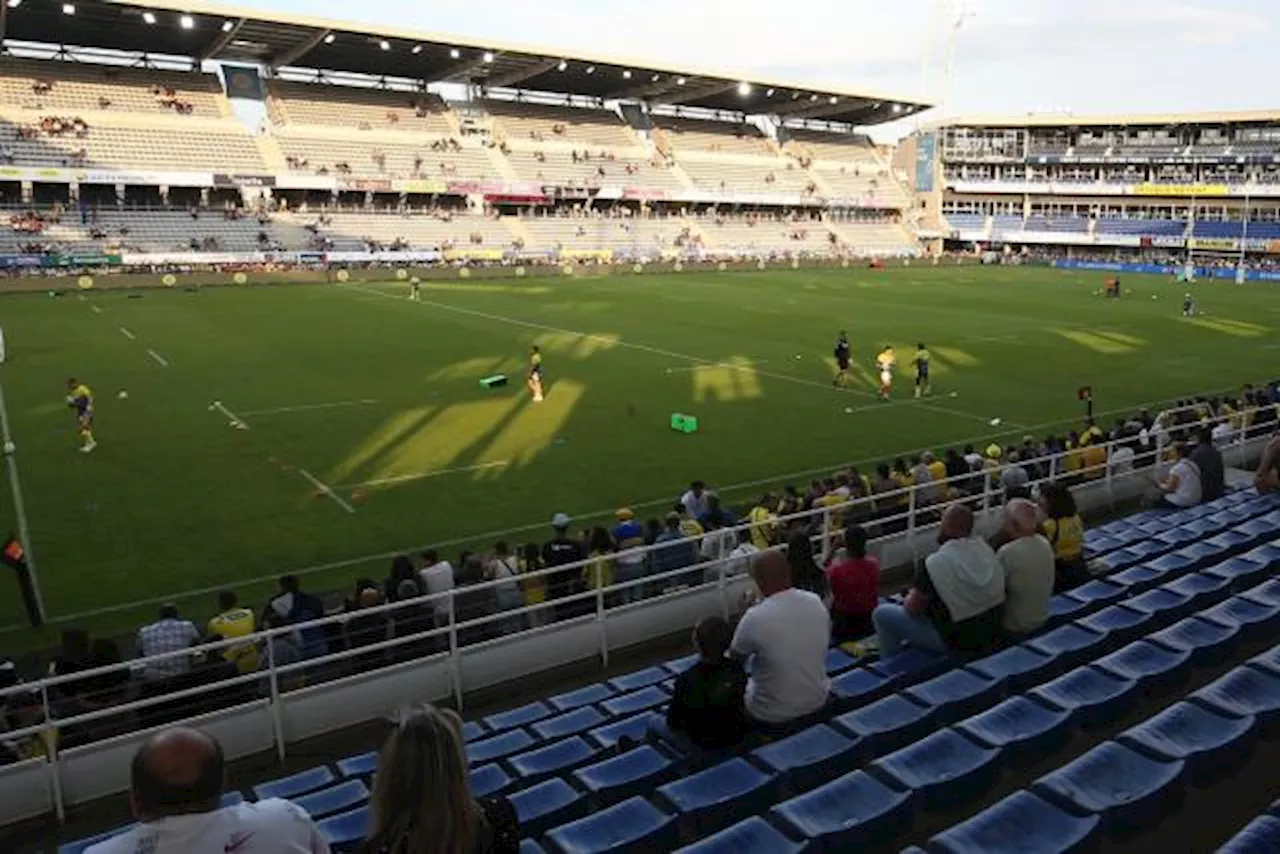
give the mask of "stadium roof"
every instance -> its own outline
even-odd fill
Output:
[[[157,3],[111,0],[15,0],[0,0],[0,33],[5,39],[132,52],[190,56],[203,60],[239,61],[387,76],[430,82],[442,81],[609,99],[644,99],[661,104],[863,125],[893,120],[926,109],[930,104],[883,94],[686,66],[674,67],[641,60],[300,16],[264,14],[251,9],[182,0],[161,0]]]
[[[995,128],[1088,127],[1156,127],[1182,125],[1205,125],[1251,123],[1280,123],[1280,110],[1262,110],[1190,113],[1086,115],[1075,115],[1067,113],[1026,114],[1018,115],[977,115],[948,117],[925,123],[926,127],[934,129],[950,127]]]

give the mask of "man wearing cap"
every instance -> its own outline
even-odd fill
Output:
[[[611,532],[618,549],[615,578],[616,582],[620,584],[640,579],[645,575],[644,553],[635,550],[644,545],[644,527],[635,520],[633,511],[627,507],[620,507],[616,512],[617,523]],[[624,603],[635,601],[641,598],[641,587],[637,585],[617,592],[617,599]]]
[[[542,558],[545,566],[551,568],[575,564],[586,559],[585,549],[579,540],[568,535],[571,518],[563,512],[554,514],[552,521],[554,537],[545,543],[542,550]],[[549,600],[562,599],[576,592],[581,579],[581,572],[577,567],[549,574],[547,581],[547,595]],[[584,605],[577,603],[568,603],[557,606],[556,613],[557,619],[566,619],[575,615]]]

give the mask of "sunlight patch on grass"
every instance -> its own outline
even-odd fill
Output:
[[[1110,334],[1105,335],[1098,333],[1075,329],[1054,329],[1056,334],[1085,348],[1101,354],[1112,355],[1127,353],[1135,349],[1134,345],[1116,339]]]
[[[552,445],[577,407],[585,391],[585,386],[572,380],[560,379],[550,385],[541,404],[528,402],[502,426],[501,430],[475,460],[479,464],[505,462],[511,465],[523,466],[529,464],[534,458]],[[486,468],[477,468],[473,475],[475,479],[491,479],[500,476],[507,467],[494,465]]]
[[[931,353],[942,363],[944,368],[948,365],[953,365],[957,367],[975,367],[981,364],[981,360],[966,351],[952,347],[939,346],[930,348]]]
[[[524,398],[521,394],[512,394],[506,397],[458,403],[441,410],[435,417],[401,440],[394,448],[389,449],[383,460],[369,476],[367,480],[378,480],[448,468],[468,449],[508,418]]]
[[[1269,327],[1247,322],[1232,320],[1224,318],[1210,318],[1199,317],[1195,318],[1186,318],[1185,322],[1210,330],[1237,337],[1260,337],[1268,331]]]
[[[391,417],[358,446],[350,452],[346,458],[327,472],[324,481],[334,483],[345,481],[355,472],[369,465],[376,459],[398,443],[406,436],[420,428],[431,415],[435,408],[431,406],[422,406],[399,413]]]
[[[434,382],[441,381],[459,380],[484,377],[497,372],[504,359],[500,356],[483,356],[458,361],[440,368],[430,375],[429,380]]]
[[[733,356],[720,364],[696,366],[692,371],[692,392],[694,402],[703,402],[709,398],[724,402],[760,398],[762,393],[759,377],[750,360],[743,356]]]

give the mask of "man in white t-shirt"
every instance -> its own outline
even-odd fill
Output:
[[[210,736],[197,730],[179,727],[162,731],[146,741],[134,755],[131,770],[130,805],[138,823],[119,835],[90,847],[85,854],[305,854],[329,854],[329,846],[306,811],[287,801],[276,799],[220,807],[224,775],[223,755],[219,744]]]
[[[1177,447],[1178,458],[1165,478],[1156,481],[1163,495],[1156,506],[1165,509],[1183,509],[1200,503],[1202,499],[1201,475],[1198,466],[1189,458],[1193,447],[1188,443],[1179,443]]]
[[[729,653],[732,658],[744,661],[751,658],[751,672],[745,695],[746,711],[754,727],[769,732],[779,733],[788,726],[804,724],[806,718],[823,709],[828,700],[829,688],[825,659],[830,637],[830,616],[820,597],[791,587],[791,571],[785,556],[775,551],[761,553],[751,564],[751,572],[763,599],[746,612],[737,626]]]
[[[708,499],[709,495],[704,482],[699,480],[692,482],[690,488],[680,497],[680,503],[690,518],[697,520],[708,513]]]
[[[428,550],[422,553],[424,568],[418,572],[427,595],[441,594],[454,589],[455,583],[453,566],[446,560],[441,560],[435,550]],[[435,620],[437,627],[449,624],[450,605],[449,596],[441,596],[431,600]]]
[[[1006,633],[1017,636],[1026,635],[1040,628],[1048,617],[1048,600],[1053,592],[1055,577],[1055,558],[1053,548],[1039,530],[1036,505],[1024,498],[1015,498],[1006,505],[1004,512],[1003,534],[1009,538],[996,552],[997,558],[1004,571],[1005,601],[1003,612],[1003,626]]]

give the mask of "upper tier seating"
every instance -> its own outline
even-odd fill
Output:
[[[276,128],[274,134],[283,155],[297,160],[296,171],[313,175],[323,168],[332,176],[400,178],[495,180],[504,177],[488,152],[470,139],[458,150],[430,148],[432,141],[401,132],[372,133],[338,128],[323,130],[311,127],[282,126]],[[349,167],[349,173],[344,173],[339,164]],[[380,153],[383,157],[381,164],[376,158]]]
[[[1195,223],[1193,231],[1193,237],[1222,238],[1240,238],[1244,237],[1271,240],[1280,239],[1280,223],[1274,222],[1248,222],[1247,231],[1243,222],[1230,222],[1204,221],[1200,220]]]
[[[572,186],[638,186],[657,189],[682,190],[685,186],[676,173],[659,159],[652,160],[639,148],[619,150],[613,159],[601,158],[594,154],[587,160],[580,159],[575,162],[571,151],[540,147],[534,150],[514,149],[509,151],[506,156],[520,180]]]
[[[500,250],[509,248],[516,236],[499,221],[489,217],[456,214],[449,220],[428,214],[362,213],[335,211],[325,213],[330,222],[320,228],[320,233],[332,241],[334,251],[366,251],[366,238],[388,248],[398,239],[407,242],[412,249],[426,250],[443,248]],[[279,216],[280,221],[300,227],[318,222],[315,214],[294,213]]]
[[[754,155],[774,155],[774,149],[755,126],[744,124],[730,124],[725,122],[654,115],[653,124],[662,131],[670,145],[678,153],[692,151]]]
[[[678,217],[660,218],[642,218],[527,216],[518,221],[531,240],[530,249],[549,249],[589,250],[610,249],[627,254],[654,255],[666,250],[678,250],[677,239],[690,228],[689,222]]]
[[[1082,233],[1088,230],[1089,222],[1088,218],[1069,216],[1037,215],[1033,214],[1027,217],[1024,227],[1026,231],[1076,233]]]
[[[199,117],[220,118],[229,116],[217,77],[210,74],[112,66],[60,61],[46,61],[0,57],[0,105],[47,115],[79,114],[89,111],[130,112],[177,115],[180,109],[183,114]]]
[[[921,651],[866,665],[834,650],[827,660],[834,698],[826,720],[770,745],[693,763],[664,747],[615,748],[623,734],[639,740],[675,676],[693,662],[685,657],[467,723],[473,793],[511,796],[528,838],[522,851],[584,852],[668,850],[683,842],[698,852],[857,850],[872,843],[885,847],[912,826],[915,815],[944,808],[956,823],[928,841],[929,852],[987,854],[1083,851],[1104,836],[1125,841],[1147,831],[1182,806],[1184,787],[1226,780],[1252,757],[1256,738],[1280,735],[1280,554],[1280,495],[1259,496],[1250,488],[1183,511],[1140,513],[1088,531],[1088,549],[1108,567],[1106,576],[1051,600],[1051,622],[1027,642],[971,661]],[[360,787],[376,769],[375,754],[364,753],[267,784],[313,806],[331,845],[344,852],[358,845],[369,820]],[[1157,705],[1135,724],[1090,748],[1088,732],[1149,700]],[[1007,774],[1023,774],[1026,787],[981,810],[979,804]],[[1201,673],[1199,690],[1187,690],[1194,670]]]
[[[983,214],[948,213],[944,217],[952,229],[959,230],[980,230],[985,228],[987,216]]]
[[[761,156],[721,155],[698,152],[678,156],[678,164],[699,189],[715,192],[764,193],[805,193],[813,179],[806,171],[797,167],[790,161],[777,157]]]
[[[55,137],[42,134],[35,138],[18,139],[18,126],[36,126],[39,117],[18,118],[13,114],[0,120],[0,147],[12,149],[15,164],[32,166],[81,167],[175,171],[242,173],[262,173],[266,167],[255,140],[233,121],[200,119],[185,117],[148,122],[131,121],[108,114],[84,113],[89,129],[85,136],[65,135]]]
[[[634,148],[640,144],[640,140],[613,111],[518,102],[491,100],[480,104],[492,117],[509,140],[535,140],[541,142],[562,142],[567,146],[613,149]]]
[[[740,251],[829,252],[834,248],[830,230],[824,222],[817,220],[806,220],[793,222],[763,218],[754,223],[736,219],[723,221],[707,220],[700,221],[700,229],[709,248]]]
[[[455,130],[445,117],[447,108],[442,100],[434,94],[277,80],[270,84],[269,93],[273,117],[278,123],[364,129],[392,129],[438,136],[455,135]]]
[[[1114,219],[1104,218],[1098,220],[1096,224],[1096,231],[1101,234],[1122,234],[1182,236],[1186,229],[1186,223],[1179,220],[1141,219]]]
[[[837,164],[866,164],[874,168],[881,166],[880,159],[870,139],[863,134],[839,134],[791,128],[786,130],[790,137],[786,149],[791,153],[811,157],[815,162]]]

